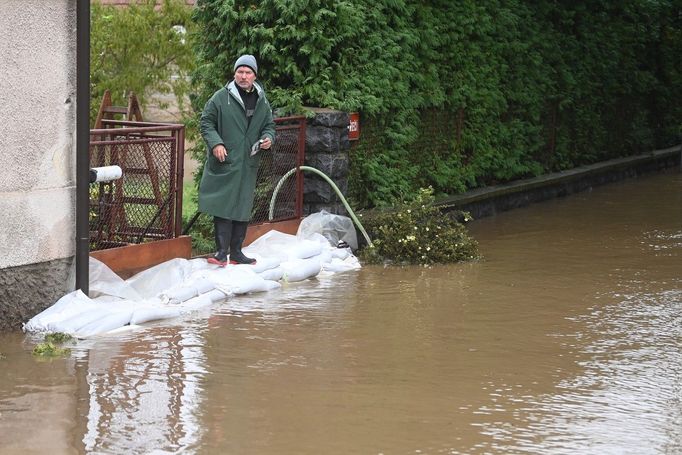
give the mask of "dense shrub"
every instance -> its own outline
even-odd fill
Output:
[[[470,220],[469,215],[452,212],[445,213],[434,205],[433,189],[429,188],[420,190],[413,200],[402,202],[389,211],[373,211],[369,216],[363,216],[363,225],[372,240],[372,245],[362,249],[359,254],[361,259],[369,263],[387,263],[428,265],[436,263],[448,263],[473,260],[479,257],[477,242],[469,235],[465,226],[456,219],[460,215],[465,222]]]

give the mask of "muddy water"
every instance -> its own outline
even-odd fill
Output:
[[[627,181],[474,222],[470,227],[486,258],[477,263],[453,266],[392,268],[366,267],[359,271],[289,285],[280,291],[234,299],[188,319],[74,344],[70,358],[39,362],[29,353],[37,340],[17,333],[0,336],[0,453],[407,454],[682,454],[682,173],[672,173]]]

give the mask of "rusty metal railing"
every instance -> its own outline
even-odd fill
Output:
[[[123,170],[123,177],[118,180],[93,184],[90,189],[90,250],[94,251],[144,242],[174,238],[182,235],[182,198],[184,135],[184,125],[135,121],[102,119],[102,128],[90,130],[90,167],[117,165]],[[279,189],[275,203],[274,216],[270,219],[270,205],[275,187],[283,175],[304,164],[306,119],[302,116],[276,118],[276,139],[272,151],[263,153],[259,170],[251,224],[260,224],[301,218],[303,214],[303,173],[299,171]]]
[[[103,119],[102,128],[90,130],[90,167],[98,167],[112,165],[119,165],[124,173],[121,179],[90,185],[90,250],[92,251],[156,240],[170,239],[181,235],[182,225],[182,192],[184,141],[184,125]]]

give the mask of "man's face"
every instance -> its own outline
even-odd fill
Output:
[[[236,84],[240,87],[245,90],[249,90],[252,88],[253,84],[256,79],[256,75],[250,67],[244,66],[239,66],[235,72],[234,79]]]

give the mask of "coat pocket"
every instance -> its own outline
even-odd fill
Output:
[[[232,160],[230,159],[228,153],[228,157],[222,162],[219,161],[212,155],[207,158],[208,166],[209,170],[214,174],[226,174],[230,169],[232,165]]]

